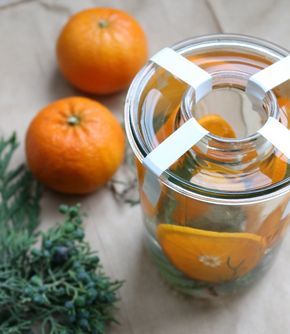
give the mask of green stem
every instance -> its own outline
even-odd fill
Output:
[[[106,28],[110,25],[109,24],[108,20],[103,19],[98,22],[98,26],[101,28]]]
[[[70,115],[67,120],[67,123],[71,126],[75,126],[80,124],[80,117],[75,115]]]

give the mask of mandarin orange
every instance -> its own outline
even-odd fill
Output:
[[[61,71],[66,79],[73,85],[83,91],[96,94],[109,94],[123,89],[127,87],[135,75],[146,62],[148,53],[146,36],[138,22],[131,16],[120,10],[109,8],[94,8],[79,12],[71,17],[64,27],[57,41],[57,58]]]
[[[40,111],[32,121],[28,129],[26,137],[26,153],[28,165],[36,178],[46,186],[60,192],[74,194],[82,194],[92,192],[107,182],[115,172],[124,158],[125,142],[124,133],[118,121],[106,107],[91,99],[79,97],[73,97],[55,101]]]

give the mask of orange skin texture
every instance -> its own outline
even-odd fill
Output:
[[[144,32],[139,24],[133,17],[122,11],[110,8],[95,8],[86,10],[80,12],[71,17],[64,27],[58,39],[56,51],[60,69],[64,76],[72,85],[85,92],[96,94],[109,94],[122,90],[128,86],[136,74],[145,63],[148,57],[148,51],[147,40]]]
[[[31,122],[26,135],[26,154],[29,167],[36,178],[43,184],[52,189],[63,193],[74,194],[83,194],[93,192],[109,180],[123,161],[125,149],[125,137],[124,132],[116,118],[105,106],[91,99],[79,97],[72,97],[56,101],[40,111]],[[79,117],[79,123],[74,125],[67,123],[71,116]]]

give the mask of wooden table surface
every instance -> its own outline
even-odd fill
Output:
[[[189,37],[216,32],[231,32],[249,34],[265,38],[290,49],[290,26],[289,22],[290,4],[289,0],[230,0],[117,0],[0,0],[0,93],[0,135],[8,135],[15,129],[18,133],[19,140],[23,143],[25,132],[30,121],[37,111],[50,102],[59,98],[80,94],[65,82],[58,71],[55,56],[55,42],[61,27],[70,15],[79,10],[94,6],[111,6],[126,10],[137,18],[146,31],[149,41],[151,54],[163,47]],[[210,303],[185,298],[171,290],[160,278],[143,245],[143,229],[139,206],[132,208],[127,205],[116,202],[110,191],[106,188],[86,197],[66,197],[46,190],[42,202],[42,221],[44,230],[52,225],[60,218],[56,210],[60,203],[70,203],[81,202],[88,215],[86,222],[87,239],[98,250],[106,271],[110,276],[127,281],[120,292],[119,310],[116,314],[120,322],[120,326],[114,325],[108,330],[109,334],[237,334],[286,334],[290,332],[290,242],[288,234],[274,266],[262,281],[247,293],[238,298]],[[97,98],[110,108],[122,120],[125,92],[108,97]],[[22,143],[17,154],[16,163],[25,160]]]

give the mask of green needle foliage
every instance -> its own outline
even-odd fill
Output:
[[[60,206],[60,211],[64,216],[64,222],[44,233],[36,232],[39,222],[40,207],[39,203],[41,195],[40,187],[23,165],[9,171],[9,164],[17,145],[16,138],[14,134],[9,140],[0,139],[0,194],[1,198],[0,207],[0,334],[31,334],[35,333],[50,334],[81,334],[85,333],[100,334],[105,333],[105,327],[110,321],[114,321],[113,313],[117,299],[117,291],[122,283],[118,281],[114,282],[104,275],[99,259],[84,239],[84,233],[79,205],[70,207],[64,205]]]

